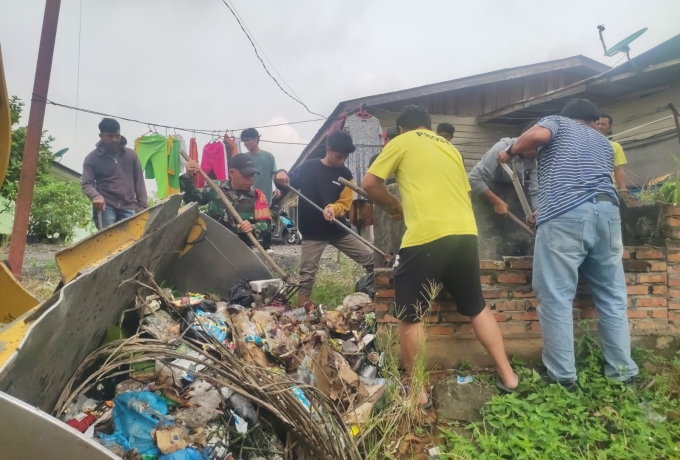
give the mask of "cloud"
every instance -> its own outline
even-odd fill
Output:
[[[260,128],[261,139],[260,148],[269,151],[275,156],[278,168],[289,169],[297,159],[304,148],[310,139],[302,136],[293,125],[280,126],[267,128]],[[290,121],[284,116],[277,116],[267,120],[266,125],[286,123]]]

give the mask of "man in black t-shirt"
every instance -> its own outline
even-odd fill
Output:
[[[353,198],[353,191],[337,182],[340,176],[353,183],[352,173],[344,165],[350,153],[356,150],[349,133],[338,131],[329,135],[326,142],[326,156],[322,159],[307,160],[289,174],[289,184],[324,210],[323,214],[303,200],[299,200],[299,213],[298,226],[303,238],[301,249],[300,274],[300,289],[298,293],[298,304],[303,305],[309,301],[323,251],[330,244],[364,267],[369,274],[374,269],[374,251],[332,222],[333,218],[347,224],[344,215],[349,211]],[[277,179],[277,187],[283,182]]]

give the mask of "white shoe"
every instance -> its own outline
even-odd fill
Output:
[[[269,254],[273,254],[274,251],[270,248],[271,249],[266,249],[266,251],[265,252]]]

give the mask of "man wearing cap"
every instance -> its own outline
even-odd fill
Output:
[[[270,231],[271,217],[267,198],[261,190],[253,187],[258,171],[252,159],[247,154],[237,154],[230,160],[228,174],[230,179],[226,181],[214,181],[223,191],[240,216],[243,221],[239,225],[235,220],[219,197],[218,193],[208,186],[197,190],[193,183],[193,175],[201,169],[199,163],[194,161],[188,161],[186,165],[186,174],[180,177],[180,188],[184,195],[184,203],[196,202],[202,205],[209,204],[208,215],[219,222],[237,235],[248,246],[252,245],[245,233],[252,233],[258,239]]]

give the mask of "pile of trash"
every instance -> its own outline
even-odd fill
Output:
[[[369,420],[377,402],[382,398],[388,383],[379,375],[383,356],[375,345],[376,321],[371,298],[363,293],[350,294],[336,310],[310,303],[300,308],[290,308],[290,294],[279,280],[240,282],[232,289],[228,300],[209,294],[181,293],[158,286],[150,273],[142,268],[136,279],[139,287],[135,309],[126,311],[119,324],[110,327],[103,345],[88,357],[65,388],[55,410],[55,415],[67,424],[90,437],[124,459],[197,460],[205,459],[232,460],[281,460],[289,458],[361,459],[354,438]]]

